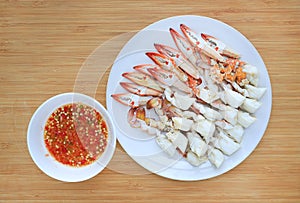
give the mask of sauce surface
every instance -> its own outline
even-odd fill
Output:
[[[78,167],[88,165],[94,162],[104,151],[107,145],[108,131],[106,123],[99,112],[93,108],[84,104],[78,103],[73,103],[64,105],[55,110],[49,117],[44,128],[44,139],[46,147],[51,155],[59,162],[71,166]]]

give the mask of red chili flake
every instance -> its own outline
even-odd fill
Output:
[[[187,50],[188,51],[191,49],[188,47]]]
[[[215,49],[217,52],[219,48],[217,47],[215,47]]]
[[[199,45],[201,43],[198,41],[197,40],[196,45]]]
[[[176,58],[179,58],[181,56],[178,54],[176,54]]]
[[[166,65],[168,65],[170,63],[167,61],[165,61]]]
[[[44,129],[44,139],[46,147],[48,150],[50,155],[54,157],[58,161],[64,164],[77,167],[91,164],[102,154],[106,146],[108,135],[107,125],[98,111],[91,107],[80,103],[74,103],[65,105],[55,110],[48,119]]]

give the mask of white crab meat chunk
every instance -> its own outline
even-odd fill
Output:
[[[201,104],[197,102],[196,101],[193,105],[193,107],[194,107],[198,110],[199,110],[201,114],[205,116],[205,118],[206,118],[211,121],[220,120],[222,119],[222,115],[217,111],[205,105]]]
[[[244,96],[239,93],[232,90],[228,88],[226,88],[225,91],[219,93],[221,100],[225,103],[235,108],[237,108],[244,102],[245,98]]]
[[[215,127],[214,123],[205,119],[201,120],[196,121],[192,127],[193,129],[199,133],[200,133],[201,137],[202,135],[203,137],[207,143],[211,140],[210,139],[214,133],[215,131]]]
[[[242,109],[250,113],[254,113],[260,108],[261,104],[262,103],[254,99],[246,98],[244,102],[241,106],[241,110]]]
[[[197,116],[197,114],[191,111],[183,111],[181,115],[185,118],[190,118],[195,120]]]
[[[259,100],[264,94],[266,92],[266,88],[262,88],[256,87],[252,85],[245,85],[245,87],[247,90],[249,94],[249,97],[253,99]]]
[[[210,162],[218,168],[221,166],[224,160],[224,156],[222,152],[217,149],[214,148],[210,146],[208,150],[208,158]]]
[[[242,111],[238,111],[238,123],[244,127],[247,128],[256,120],[256,118],[252,116],[247,112]]]
[[[170,132],[166,133],[166,137],[173,143],[174,147],[179,149],[182,153],[185,153],[188,143],[188,139],[179,131],[168,131]]]
[[[199,157],[203,156],[206,152],[208,148],[208,146],[201,138],[201,137],[192,133],[187,133],[187,136],[188,138],[191,151],[193,152]]]
[[[210,103],[220,98],[219,97],[219,96],[217,92],[208,90],[209,89],[204,88],[200,88],[199,94],[196,96],[201,99],[207,103]]]
[[[158,130],[163,130],[170,126],[170,127],[172,126],[172,122],[166,121],[167,122],[162,122],[162,120],[159,120],[149,119],[149,124],[147,124],[153,128],[160,129]]]
[[[172,157],[176,153],[176,149],[170,140],[167,139],[165,135],[160,134],[156,137],[156,141],[157,143],[163,151],[167,153],[168,155]]]
[[[189,119],[181,117],[172,117],[173,125],[175,129],[178,129],[184,131],[189,131],[191,128],[193,124],[193,121]]]
[[[239,144],[235,142],[230,138],[226,135],[224,131],[220,129],[218,129],[219,132],[217,136],[213,141],[214,147],[217,148],[223,152],[223,153],[227,155],[231,155],[235,152],[240,148],[240,144]]]
[[[194,166],[198,166],[207,161],[207,157],[205,156],[200,157],[195,154],[194,152],[190,151],[187,152],[186,160],[191,164]]]
[[[258,77],[259,75],[257,67],[254,66],[249,64],[247,64],[243,66],[243,73],[244,71],[246,73],[246,77],[252,85],[257,86],[258,84]]]
[[[234,89],[241,94],[246,97],[249,97],[249,94],[247,90],[243,88],[240,87],[236,82],[232,82],[231,84]]]
[[[215,92],[219,92],[219,88],[217,84],[213,81],[210,74],[211,74],[210,68],[204,71],[204,78],[203,78],[206,84],[206,85],[210,91]],[[214,63],[217,63],[214,61],[213,59]],[[215,64],[211,64],[212,66]]]
[[[239,143],[240,143],[243,137],[244,132],[244,128],[240,125],[238,124],[234,126],[233,127],[233,128],[225,130],[228,135],[234,140]]]
[[[225,130],[232,129],[234,126],[226,121],[227,120],[219,120],[221,121],[217,121],[215,122],[216,126],[217,126]]]
[[[238,110],[230,106],[226,105],[224,105],[224,110],[220,111],[224,119],[230,123],[230,124],[234,125],[238,122],[237,121]]]
[[[170,102],[171,102],[171,104],[180,109],[185,110],[189,109],[194,102],[195,102],[196,98],[191,98],[190,96],[186,95],[182,95],[177,92],[173,93],[170,89],[171,88],[166,88],[164,92],[167,100]]]
[[[153,135],[157,134],[158,129],[150,126],[146,124],[146,122],[142,120],[139,120],[140,124],[140,128],[144,131],[151,135]]]

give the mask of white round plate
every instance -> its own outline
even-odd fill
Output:
[[[116,142],[116,136],[114,126],[111,118],[104,107],[96,100],[88,96],[77,93],[64,93],[53,97],[44,102],[34,113],[29,123],[27,134],[27,142],[29,151],[32,158],[36,165],[45,173],[49,176],[55,179],[67,182],[77,182],[86,180],[93,177],[103,170],[111,159],[114,153]],[[109,131],[108,144],[104,152],[96,161],[89,165],[80,167],[73,167],[65,165],[55,160],[49,153],[45,145],[44,138],[44,127],[49,116],[59,107],[66,104],[74,103],[79,102],[94,108],[102,115],[106,122]]]
[[[117,129],[117,138],[124,149],[135,161],[148,170],[161,176],[172,179],[186,181],[206,179],[220,175],[235,167],[251,154],[260,141],[263,136],[268,124],[271,111],[272,101],[272,94],[270,81],[267,70],[261,57],[253,45],[239,32],[230,26],[217,20],[200,16],[176,16],[153,23],[136,34],[123,48],[120,52],[111,70],[108,82],[106,99],[107,103],[107,108],[112,117]],[[154,64],[144,53],[148,51],[155,51],[153,43],[162,43],[176,48],[169,31],[171,27],[181,33],[179,26],[181,23],[185,24],[200,33],[201,32],[214,36],[227,44],[242,55],[242,60],[246,61],[254,66],[258,67],[260,73],[258,86],[267,88],[265,95],[261,98],[262,106],[255,114],[257,121],[245,130],[244,137],[241,143],[241,148],[235,153],[229,157],[225,157],[224,163],[217,169],[208,162],[198,167],[194,167],[181,158],[177,157],[173,159],[168,158],[157,145],[153,136],[150,136],[139,129],[132,129],[126,121],[129,108],[117,102],[111,98],[111,94],[127,92],[119,85],[120,81],[125,81],[121,73],[133,71],[133,66],[146,63]]]

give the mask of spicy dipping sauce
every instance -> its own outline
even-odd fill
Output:
[[[100,113],[90,106],[80,103],[72,103],[60,107],[53,112],[48,119],[44,128],[44,138],[45,144],[50,154],[59,162],[70,166],[74,166],[78,167],[90,164],[96,160],[104,151],[107,145],[108,131],[106,123]]]

